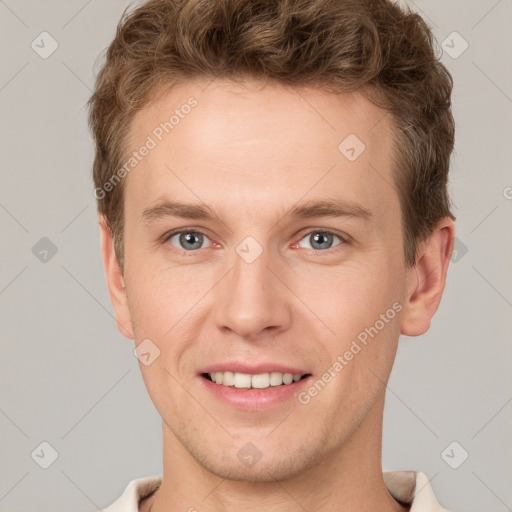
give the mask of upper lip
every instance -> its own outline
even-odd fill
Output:
[[[303,375],[309,373],[303,369],[282,364],[276,363],[267,363],[263,362],[258,364],[252,363],[246,363],[238,361],[234,361],[230,362],[226,362],[208,365],[200,370],[198,374],[230,371],[236,373],[241,373],[254,375],[273,372],[288,373],[296,375],[298,374]]]

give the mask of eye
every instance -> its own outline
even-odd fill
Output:
[[[184,230],[176,232],[169,234],[166,238],[166,240],[176,247],[188,251],[192,251],[203,248],[202,246],[204,241],[209,239],[202,233],[198,231],[188,230]],[[173,239],[177,240],[173,243]]]
[[[346,242],[341,237],[341,236],[331,231],[317,230],[310,232],[300,241],[304,240],[310,241],[309,247],[305,247],[305,248],[322,251],[324,250],[331,249],[333,240],[336,238],[341,242],[334,247],[341,245]],[[296,245],[300,246],[300,242]]]
[[[165,237],[165,242],[169,242],[176,248],[191,252],[211,246],[211,242],[205,234],[196,230],[183,230],[170,233]],[[293,246],[324,252],[329,249],[342,245],[347,242],[341,236],[331,231],[325,230],[315,230],[310,232],[299,242]],[[305,239],[309,246],[304,247],[300,244]],[[338,239],[340,243],[333,245],[334,239]],[[206,241],[208,245],[203,245]]]

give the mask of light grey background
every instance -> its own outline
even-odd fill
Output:
[[[90,173],[93,151],[84,108],[92,89],[95,58],[112,39],[118,19],[128,3],[124,0],[52,1],[0,0],[0,142],[0,218],[1,234],[0,293],[1,380],[0,423],[2,446],[0,492],[0,511],[89,512],[106,506],[117,498],[131,479],[161,473],[161,430],[159,417],[147,395],[130,342],[117,333],[103,272]],[[457,138],[451,177],[451,190],[457,216],[458,256],[451,266],[444,298],[429,332],[421,338],[403,337],[388,388],[383,439],[383,469],[416,469],[427,473],[442,504],[452,511],[497,512],[512,510],[512,271],[512,173],[512,117],[511,0],[434,1],[407,2],[425,16],[440,43],[455,56],[467,41],[469,48],[455,59],[445,51],[442,57],[455,79],[454,108],[457,124]],[[58,250],[43,263],[32,251],[42,237],[50,239]],[[41,52],[51,49],[51,41],[38,36],[45,30],[58,42],[58,49],[45,60],[30,47],[34,39]],[[46,440],[59,456],[46,470],[38,465],[51,462],[51,448],[39,444]],[[456,469],[449,467],[460,463],[466,450],[470,457]]]

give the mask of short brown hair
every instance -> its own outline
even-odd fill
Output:
[[[257,79],[298,87],[311,86],[339,93],[361,90],[372,101],[389,112],[396,130],[394,184],[400,199],[406,265],[414,265],[419,242],[428,238],[440,220],[447,216],[453,219],[447,187],[450,157],[454,143],[454,123],[451,111],[452,77],[436,55],[432,33],[422,18],[409,10],[404,10],[389,0],[149,0],[131,12],[125,11],[119,23],[115,37],[107,50],[105,61],[97,76],[94,93],[89,100],[89,121],[96,147],[93,174],[96,191],[111,179],[122,164],[126,135],[135,112],[148,104],[157,90],[183,80],[199,78]],[[113,235],[115,251],[122,270],[124,261],[123,182],[106,194],[97,195],[99,212],[105,219]]]

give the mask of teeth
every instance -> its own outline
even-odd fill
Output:
[[[269,383],[272,386],[277,386],[283,384],[283,374],[278,372],[272,372],[271,374],[270,372]]]
[[[293,375],[289,373],[285,373],[282,378],[284,384],[291,384],[293,381]]]
[[[234,373],[232,372],[226,371],[228,372],[223,372],[223,380],[222,384],[227,385],[225,386],[230,386],[234,385]]]
[[[234,387],[239,388],[250,388],[251,386],[251,375],[248,374],[236,373],[234,375]]]
[[[268,387],[269,387],[269,375],[265,373],[266,374],[261,374],[253,375],[251,379],[251,384],[253,388],[264,389]]]
[[[288,385],[301,379],[302,374],[296,374],[275,372],[258,374],[254,375],[227,371],[225,372],[218,372],[208,373],[213,382],[227,386],[233,386],[240,389],[245,388],[265,389],[271,386]]]

